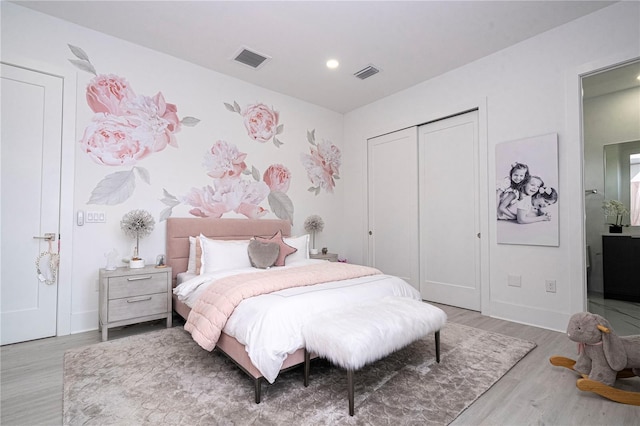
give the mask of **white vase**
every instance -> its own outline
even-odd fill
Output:
[[[129,262],[129,268],[132,269],[144,268],[145,264],[145,263],[144,259],[139,259],[135,260],[131,259]]]
[[[313,248],[312,247],[309,251],[311,255],[317,255],[318,253],[318,249]]]

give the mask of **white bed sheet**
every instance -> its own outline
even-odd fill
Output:
[[[287,355],[305,346],[301,331],[303,324],[314,315],[329,309],[346,308],[355,303],[387,296],[407,297],[420,300],[420,294],[416,289],[398,277],[386,275],[374,275],[358,278],[287,289],[246,299],[238,305],[228,320],[223,331],[245,345],[248,355],[252,362],[271,384],[275,380]],[[173,290],[181,300],[191,307],[197,298],[192,296],[196,293],[200,294],[212,279],[217,279],[237,273],[247,273],[248,269],[242,269],[199,276],[185,282]],[[283,268],[316,263],[325,261],[308,259]],[[249,271],[257,272],[253,267]]]

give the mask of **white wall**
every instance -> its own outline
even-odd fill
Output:
[[[585,199],[586,221],[586,242],[590,246],[591,256],[591,266],[588,276],[588,290],[603,293],[602,234],[608,232],[608,227],[605,223],[602,207],[603,199],[621,199],[617,196],[607,195],[605,187],[603,153],[605,145],[622,142],[628,142],[640,140],[640,88],[633,88],[585,100],[583,112],[584,117],[585,189],[598,189],[598,194],[586,194]],[[623,233],[631,232],[638,233],[638,228],[624,228]]]
[[[287,194],[295,205],[293,233],[302,234],[304,218],[317,213],[325,220],[325,230],[317,236],[317,247],[328,246],[332,252],[343,253],[340,236],[344,184],[338,180],[334,193],[315,195],[307,190],[311,185],[300,160],[300,154],[310,152],[306,131],[315,129],[317,141],[326,139],[342,147],[343,116],[323,108],[216,73],[175,58],[6,2],[2,2],[2,62],[65,76],[65,95],[74,99],[65,111],[65,120],[71,124],[63,137],[66,153],[63,171],[70,178],[66,181],[62,223],[62,263],[60,273],[60,294],[66,307],[59,321],[59,334],[72,333],[97,328],[98,294],[97,290],[98,270],[107,263],[104,254],[115,248],[122,257],[131,255],[134,242],[121,231],[119,224],[123,215],[131,209],[147,209],[157,221],[153,234],[141,241],[141,255],[149,262],[154,262],[157,254],[165,252],[165,224],[157,219],[165,206],[161,201],[164,189],[177,196],[184,195],[193,187],[202,187],[211,183],[202,164],[204,154],[219,138],[235,145],[246,154],[246,163],[263,173],[269,165],[279,163],[288,167],[293,177]],[[97,164],[81,151],[79,142],[93,116],[85,97],[86,85],[94,75],[76,69],[67,59],[75,58],[66,44],[78,46],[85,51],[99,74],[115,74],[126,79],[138,94],[153,96],[161,90],[167,102],[177,105],[179,117],[192,116],[202,120],[194,127],[184,127],[176,135],[179,148],[167,147],[136,164],[150,171],[150,186],[138,178],[133,196],[117,206],[87,204],[92,191],[100,180],[112,172],[131,170],[131,166],[114,167]],[[261,102],[278,111],[285,131],[277,137],[285,144],[277,149],[271,142],[259,143],[248,138],[240,115],[228,111],[223,104],[235,102],[242,106]],[[106,213],[107,223],[75,225],[75,213],[79,210],[98,210]],[[174,208],[174,216],[189,216],[187,205]],[[260,206],[270,209],[266,199]],[[276,218],[272,212],[264,218]]]
[[[389,97],[346,114],[344,136],[345,150],[345,219],[344,245],[348,256],[357,262],[366,259],[366,139],[378,135],[443,117],[461,111],[471,105],[481,107],[481,135],[486,141],[482,175],[487,176],[480,195],[491,198],[487,206],[493,206],[493,191],[487,190],[496,179],[494,159],[495,145],[502,142],[551,133],[559,134],[559,193],[560,247],[497,245],[495,219],[492,211],[488,213],[486,263],[488,270],[483,271],[483,314],[558,330],[565,330],[568,318],[575,311],[583,309],[585,292],[583,252],[583,196],[580,131],[579,127],[578,76],[594,64],[612,64],[619,60],[640,56],[640,3],[626,2],[614,5]],[[508,274],[522,275],[522,288],[507,287]],[[545,279],[556,279],[557,293],[545,293]],[[456,191],[454,173],[445,181]]]

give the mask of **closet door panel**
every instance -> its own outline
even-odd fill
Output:
[[[419,142],[420,280],[420,289],[423,299],[480,311],[480,241],[478,237],[480,228],[479,218],[478,149],[478,117],[477,110],[464,114],[419,126]]]
[[[407,129],[374,138],[368,140],[368,223],[369,227],[368,254],[368,264],[388,274],[399,276],[419,290],[418,237],[418,193],[417,126]]]

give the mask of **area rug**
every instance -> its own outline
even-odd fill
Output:
[[[128,337],[67,351],[64,358],[64,385],[63,422],[67,425],[151,425],[346,425],[429,424],[446,425],[452,421],[535,347],[534,343],[449,322],[441,331],[441,363],[435,363],[435,346],[433,336],[426,337],[387,357],[356,372],[355,377],[355,417],[348,416],[347,383],[345,371],[322,360],[312,360],[309,388],[302,384],[302,367],[281,373],[274,384],[262,383],[262,403],[255,405],[253,381],[222,354],[202,350],[181,326]]]

